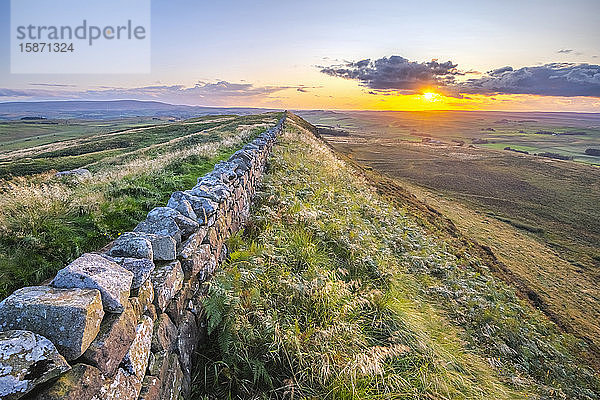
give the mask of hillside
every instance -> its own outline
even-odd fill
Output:
[[[206,398],[462,398],[466,399],[513,398],[597,399],[600,394],[598,374],[583,362],[589,349],[585,342],[561,331],[545,315],[518,297],[516,290],[494,275],[484,257],[466,245],[459,248],[450,239],[431,231],[427,210],[412,197],[380,195],[372,184],[315,137],[316,129],[297,117],[289,114],[283,137],[275,147],[262,189],[258,195],[246,230],[229,241],[230,259],[214,277],[204,304],[207,310],[209,341],[196,369],[196,396]]]

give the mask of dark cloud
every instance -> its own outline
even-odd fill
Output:
[[[321,68],[321,72],[331,76],[360,81],[362,85],[376,91],[388,91],[393,90],[408,93],[417,92],[428,86],[440,87],[449,85],[453,83],[456,75],[462,74],[456,69],[457,65],[449,61],[441,63],[436,60],[428,62],[415,62],[400,56],[391,56],[373,60],[368,59]]]
[[[464,72],[458,69],[458,65],[448,61],[440,64],[436,59],[429,62],[415,62],[399,56],[393,56],[372,60],[368,59],[320,68],[322,73],[332,76],[355,80],[369,89],[370,94],[400,93],[407,94],[419,93],[430,87],[445,95],[461,98],[465,94],[524,94],[571,97],[578,96],[600,97],[600,65],[567,63],[554,63],[517,69],[507,66],[492,70],[476,78],[458,81],[456,77],[474,73],[474,71]],[[570,49],[565,49],[561,52],[570,52]]]
[[[575,50],[571,49],[561,49],[557,51],[557,53],[564,54],[572,53]]]
[[[565,63],[553,63],[540,66],[526,67],[515,70],[509,66],[490,72],[486,76],[476,79],[470,79],[463,83],[457,85],[458,91],[462,93],[493,94],[527,94],[570,97],[575,96],[583,96],[600,97],[600,65]]]

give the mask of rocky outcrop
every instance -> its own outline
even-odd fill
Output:
[[[16,399],[28,393],[28,398],[62,400],[105,400],[110,399],[153,400],[189,398],[191,392],[192,370],[195,354],[205,336],[206,322],[201,308],[204,283],[227,256],[226,239],[243,225],[249,213],[250,203],[260,180],[271,148],[283,125],[284,118],[276,126],[264,132],[225,161],[217,164],[212,172],[199,179],[192,189],[173,193],[166,206],[154,208],[131,232],[123,233],[103,253],[86,253],[58,272],[50,286],[29,287],[18,290],[0,303],[0,399]]]

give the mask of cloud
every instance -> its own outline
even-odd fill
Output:
[[[31,83],[28,85],[33,86],[52,87],[75,87],[75,85],[69,84],[62,84],[44,83]]]
[[[414,94],[430,88],[449,96],[460,98],[465,94],[482,94],[486,95],[503,94],[523,94],[570,97],[581,96],[600,97],[600,65],[568,63],[553,63],[516,69],[511,66],[505,66],[489,71],[481,76],[465,80],[467,74],[475,73],[471,71],[460,71],[458,65],[449,61],[440,63],[435,59],[429,62],[415,62],[399,56],[392,56],[373,60],[368,59],[320,68],[321,72],[328,75],[357,81],[363,86],[368,88],[370,94],[400,93],[405,94]],[[570,52],[570,49],[565,49],[561,52]]]
[[[514,70],[510,66],[491,71],[487,75],[477,79],[470,79],[456,86],[460,93],[487,94],[525,94],[572,97],[579,96],[600,97],[600,65],[565,63],[553,63],[540,66],[526,67]]]
[[[74,90],[58,85],[41,83],[32,85],[43,87],[43,89],[16,89],[0,88],[0,98],[36,100],[61,99],[99,100],[120,99],[155,100],[180,104],[213,105],[220,105],[246,99],[250,101],[256,99],[268,97],[282,91],[290,89],[304,91],[309,88],[303,85],[293,86],[256,86],[250,83],[233,83],[223,80],[214,82],[199,81],[194,86],[188,87],[181,85],[156,85],[131,88],[109,87],[100,87],[96,89],[80,90]]]
[[[575,50],[571,49],[561,49],[557,51],[557,53],[562,54],[568,54],[573,52]]]
[[[400,56],[391,56],[374,60],[368,59],[325,67],[321,67],[321,72],[331,76],[359,81],[364,86],[375,91],[388,91],[393,90],[405,93],[415,93],[428,86],[440,87],[451,85],[454,81],[456,75],[463,75],[456,69],[457,65],[449,61],[441,63],[434,59],[428,62],[415,62]]]

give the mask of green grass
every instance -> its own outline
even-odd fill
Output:
[[[175,144],[156,147],[148,146],[133,153],[115,156],[109,151],[104,153],[105,158],[99,158],[99,164],[90,169],[96,174],[88,181],[55,178],[50,174],[35,175],[5,182],[0,209],[0,300],[17,288],[38,283],[53,276],[56,272],[84,252],[100,249],[120,233],[134,228],[152,208],[166,204],[172,192],[192,188],[196,183],[196,179],[210,171],[216,162],[226,159],[245,142],[264,130],[262,126],[252,128],[243,136],[236,138],[236,127],[278,118],[277,113],[259,116],[237,117],[234,122],[220,125],[210,134],[182,137],[180,132],[175,129],[172,138],[183,137]],[[157,167],[149,168],[135,164],[139,160],[157,163]],[[120,174],[120,169],[128,167],[127,161],[133,163],[130,171]],[[58,164],[49,164],[54,168],[69,157],[57,157]],[[168,137],[169,132],[160,127],[160,137]],[[192,150],[209,146],[207,151],[196,152]]]
[[[493,277],[475,257],[452,254],[449,247],[426,234],[406,212],[385,201],[302,128],[310,128],[305,122],[289,117],[285,136],[276,147],[246,230],[229,240],[230,260],[214,278],[204,302],[208,321],[209,341],[195,369],[194,398],[435,399],[479,399],[544,398],[597,399],[600,393],[598,378],[578,357],[587,348],[583,342],[561,333],[543,315],[516,297],[515,292]]]

